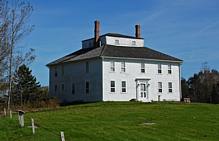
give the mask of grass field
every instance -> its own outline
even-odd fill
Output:
[[[219,141],[219,105],[203,104],[191,104],[169,103],[150,103],[150,104],[131,102],[108,102],[104,103],[99,103],[85,104],[62,107],[55,110],[31,113],[27,113],[25,116],[25,128],[19,128],[16,114],[12,119],[1,117],[0,120],[0,141],[60,141],[60,131],[64,131],[66,141]],[[38,127],[35,135],[32,135],[31,128],[27,128],[30,124],[30,118],[33,117]]]

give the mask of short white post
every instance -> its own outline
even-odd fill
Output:
[[[10,112],[10,117],[12,120],[12,111],[10,110],[9,114]]]
[[[33,134],[35,134],[35,130],[34,119],[32,118],[31,117],[32,129]]]
[[[24,127],[24,115],[21,115],[20,118],[20,123],[21,127]]]
[[[61,131],[61,141],[65,141],[64,133],[65,132]]]
[[[6,116],[7,115],[6,108],[4,108],[4,115]]]
[[[20,126],[23,127],[24,127],[24,111],[19,110],[18,113],[18,117]]]

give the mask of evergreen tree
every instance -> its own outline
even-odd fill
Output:
[[[218,86],[219,78],[219,72],[216,70],[209,70],[205,69],[201,71],[198,74],[194,74],[194,76],[189,78],[187,82],[189,89],[189,96],[193,102],[200,102],[215,103],[218,101],[219,101],[218,97],[219,97],[218,91],[219,92]]]
[[[37,99],[39,91],[40,84],[36,80],[36,78],[32,75],[32,71],[25,65],[23,65],[19,67],[19,68],[16,72],[14,76],[13,83],[14,87],[13,90],[13,100],[15,104],[21,103],[20,104],[22,105],[26,103],[34,102]]]
[[[183,98],[187,98],[190,97],[189,92],[189,87],[187,83],[186,79],[182,78],[181,81],[182,97],[182,99],[183,101]]]
[[[219,102],[219,81],[218,83],[213,85],[212,91],[211,96],[212,94],[212,103],[218,104]]]

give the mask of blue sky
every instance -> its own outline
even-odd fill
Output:
[[[134,0],[123,0],[119,1],[107,0],[82,0],[78,1],[72,0],[29,0],[35,8],[29,22],[35,25],[35,29],[29,36],[25,37],[19,45],[28,48],[32,48],[37,49],[35,53],[37,57],[35,61],[30,66],[38,80],[43,85],[48,85],[48,69],[45,65],[51,61],[77,50],[81,48],[81,40],[92,37],[93,35],[93,22],[97,19],[101,21],[101,34],[109,32],[116,32],[130,35],[134,35],[134,24],[141,24],[142,31],[142,35],[145,39],[145,46],[166,53],[184,60],[182,67],[182,76],[187,78],[200,70],[203,62],[208,62],[209,67],[219,70],[219,1],[217,0]]]

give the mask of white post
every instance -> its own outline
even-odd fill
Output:
[[[35,119],[31,118],[32,126],[32,131],[34,135],[35,133],[35,129],[34,120]]]
[[[24,127],[24,115],[21,115],[21,127]]]
[[[12,120],[12,111],[10,110],[9,114],[10,112],[10,117]]]
[[[21,119],[19,114],[18,112],[18,117],[19,125],[21,125]]]
[[[61,131],[61,141],[65,141],[64,133],[65,132]]]
[[[6,108],[4,108],[4,115],[6,116],[7,115]]]
[[[20,126],[23,127],[24,127],[24,111],[19,110],[18,113],[18,117]]]

